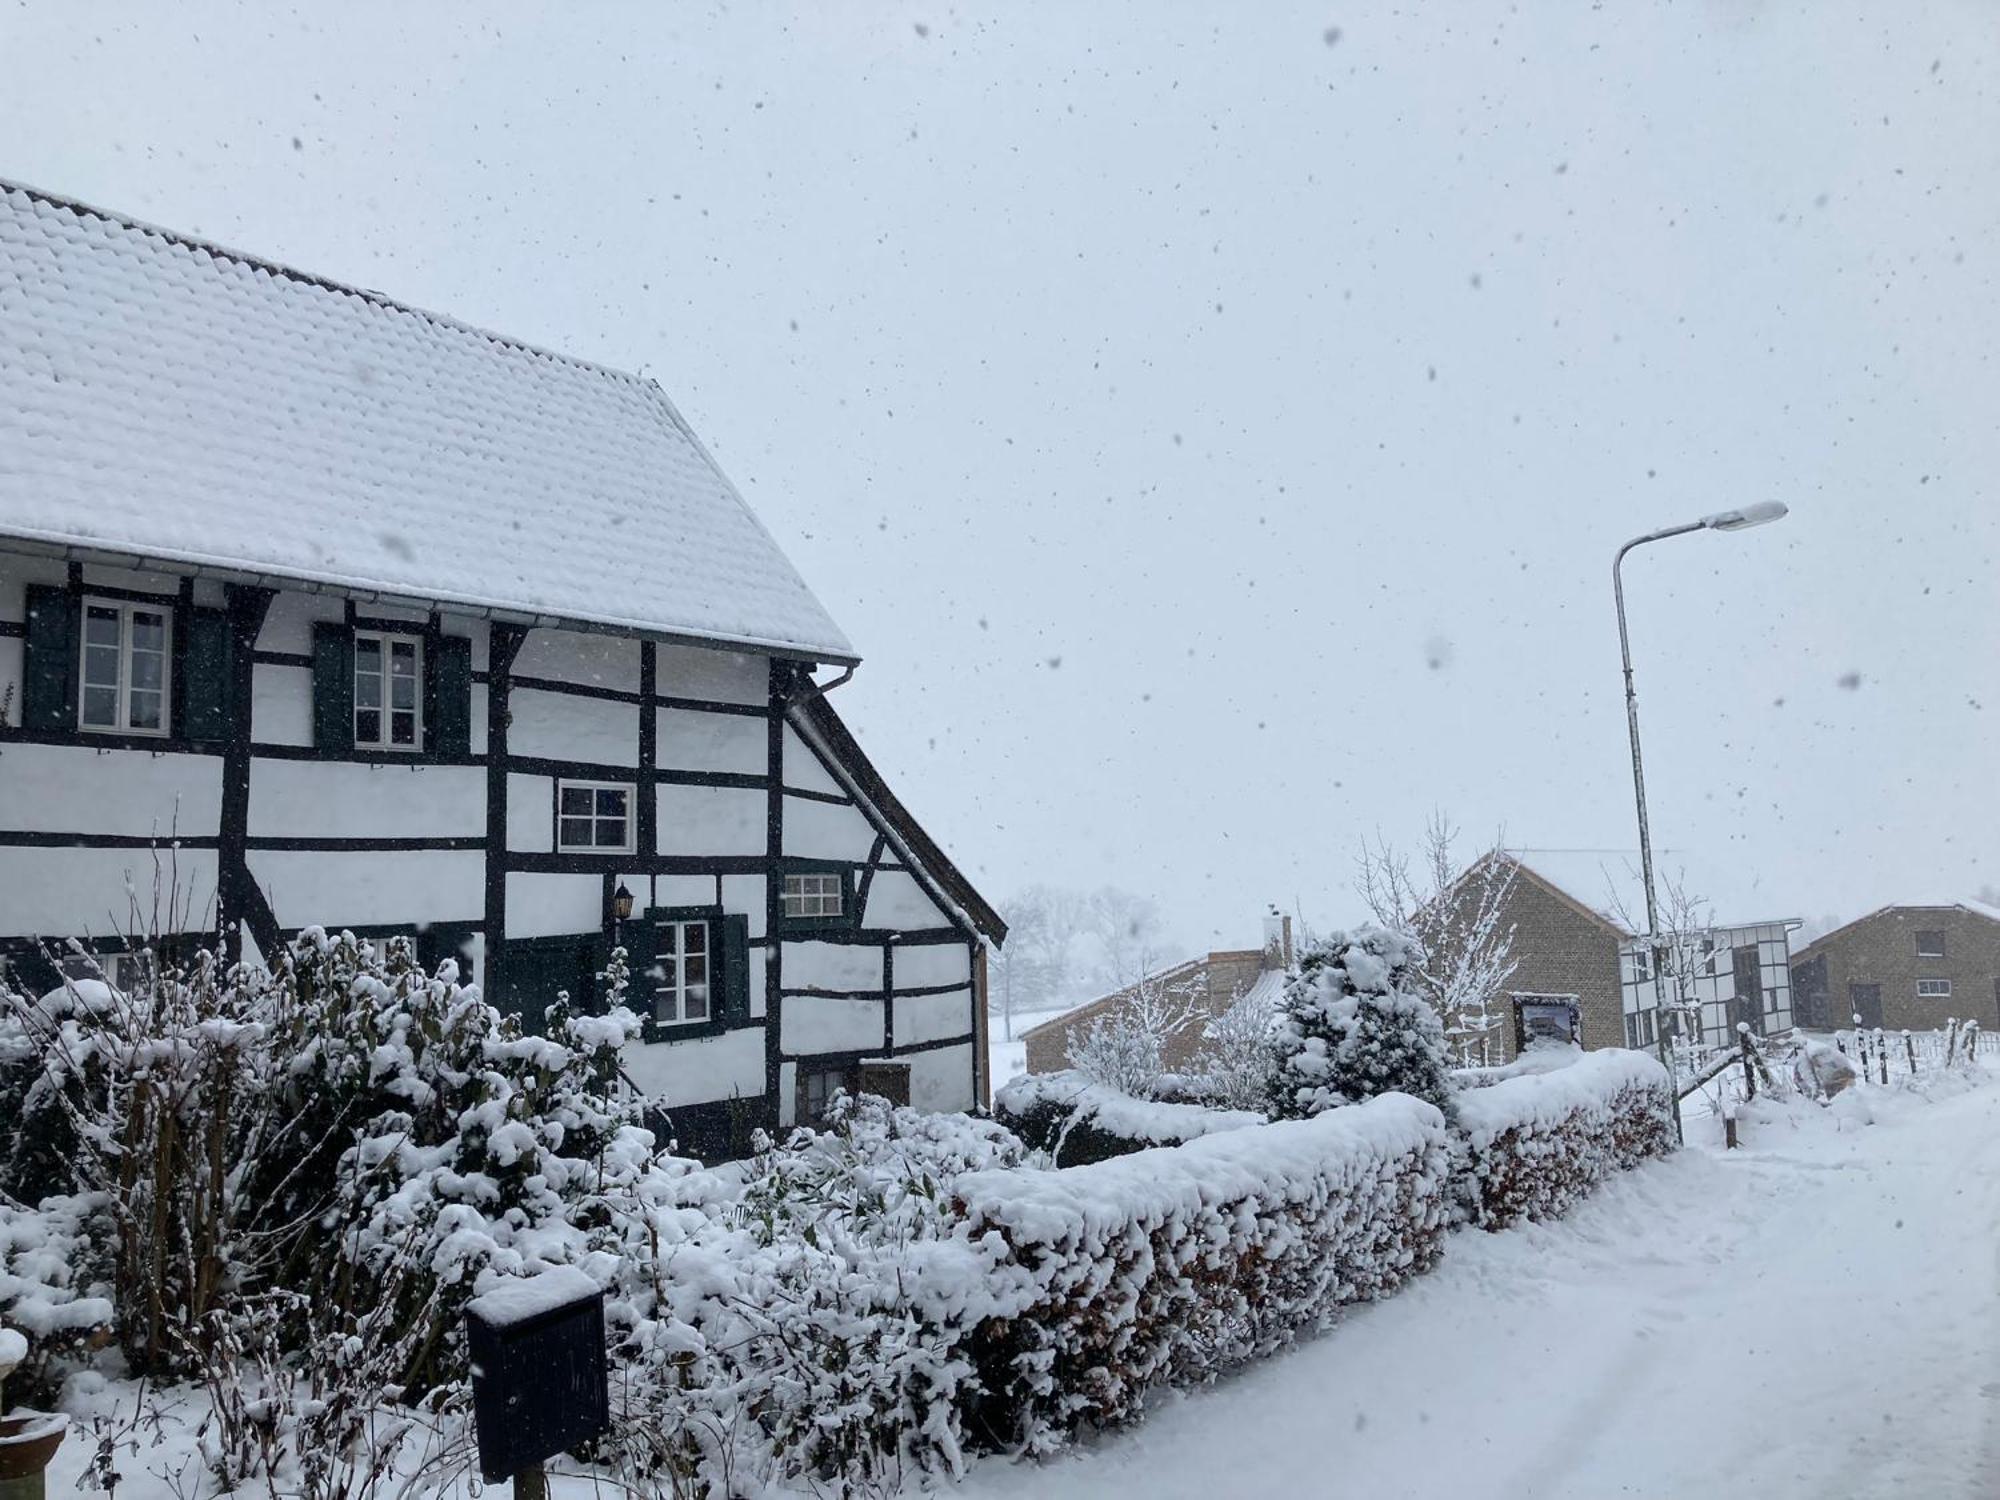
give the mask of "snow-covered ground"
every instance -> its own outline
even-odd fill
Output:
[[[1723,1154],[1710,1118],[1690,1120],[1691,1149],[1615,1180],[1564,1222],[1455,1238],[1439,1270],[1319,1340],[1204,1392],[1164,1401],[1144,1424],[1049,1466],[984,1462],[960,1493],[981,1500],[1042,1496],[1352,1495],[1510,1500],[1755,1496],[1768,1499],[1992,1496],[2000,1487],[2000,1087],[1930,1101],[1869,1091],[1878,1124],[1863,1125],[1855,1109],[1803,1106],[1744,1124],[1745,1150]]]

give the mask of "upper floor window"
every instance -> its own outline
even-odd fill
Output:
[[[94,598],[84,600],[79,725],[86,730],[158,735],[168,734],[172,614],[168,607]]]
[[[1916,953],[1919,958],[1946,958],[1946,940],[1944,931],[1919,931],[1916,935]]]
[[[633,821],[631,811],[632,786],[621,784],[563,780],[557,784],[557,848],[559,852],[605,853],[631,852],[634,846]]]
[[[785,874],[782,895],[784,916],[789,919],[837,918],[843,914],[843,882],[838,872],[804,872]]]
[[[356,747],[416,751],[422,746],[422,638],[374,631],[356,631],[354,638],[353,740]]]
[[[654,994],[654,1021],[664,1024],[706,1021],[711,1015],[712,959],[708,921],[666,921],[658,924],[656,957],[659,977]]]

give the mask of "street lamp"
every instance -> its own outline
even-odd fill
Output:
[[[1622,582],[1622,564],[1627,554],[1638,546],[1700,530],[1737,531],[1779,520],[1789,512],[1782,502],[1768,501],[1713,514],[1634,538],[1619,549],[1614,560],[1613,575],[1625,691],[1648,931],[1648,957],[1655,993],[1655,1017],[1659,1055],[1674,1080],[1664,1027],[1660,1025],[1662,1004],[1658,935],[1659,927],[1634,682]],[[1677,1083],[1675,1079],[1675,1105],[1677,1136],[1681,1133]]]

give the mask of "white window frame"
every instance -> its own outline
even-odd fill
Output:
[[[1952,981],[1947,978],[1919,978],[1916,982],[1916,994],[1919,999],[1950,999],[1952,995]]]
[[[85,595],[77,622],[79,637],[77,644],[77,725],[85,733],[123,734],[162,738],[171,736],[173,715],[173,669],[174,607],[168,602],[153,603]],[[157,615],[163,623],[160,726],[156,727],[135,726],[131,723],[133,624],[134,613]],[[116,685],[116,722],[109,724],[90,723],[86,717],[90,685],[88,677],[89,639],[89,614],[92,608],[116,612],[118,616],[118,679]]]
[[[782,914],[788,921],[826,921],[843,919],[847,915],[845,885],[840,871],[792,871],[784,873],[781,891]],[[815,889],[809,891],[804,888],[807,882],[815,882]],[[833,905],[829,911],[824,904],[830,899]],[[800,889],[795,893],[794,882],[800,883]]]
[[[659,1026],[705,1025],[715,1020],[717,1007],[715,951],[716,923],[707,917],[665,920],[656,925],[655,961],[662,971],[661,981],[654,989],[653,1020]],[[688,1000],[687,960],[692,956],[701,958],[704,977],[701,982],[703,1014],[689,1015]],[[688,931],[695,928],[702,929],[702,948],[698,954],[690,954],[687,944]]]
[[[558,779],[555,791],[555,848],[558,853],[581,854],[632,854],[636,848],[636,791],[633,783],[574,779]],[[614,791],[624,794],[625,802],[623,843],[616,845],[595,843],[580,844],[567,842],[563,835],[563,823],[582,817],[588,819],[594,841],[598,822],[609,821],[613,815],[597,812],[596,793]],[[565,814],[563,807],[565,791],[586,790],[591,793],[591,811],[587,814]]]
[[[355,748],[402,754],[421,754],[426,731],[424,719],[424,639],[416,633],[357,628],[353,633],[353,666],[350,686],[353,741]],[[413,648],[414,692],[412,716],[414,737],[408,745],[393,742],[392,674],[389,669],[393,643],[407,643]],[[359,695],[359,646],[364,641],[373,641],[379,645],[381,697],[376,705],[363,705]],[[368,710],[378,713],[378,736],[373,739],[363,739],[359,727],[359,716]]]

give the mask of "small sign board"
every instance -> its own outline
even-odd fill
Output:
[[[481,1475],[488,1482],[509,1478],[602,1432],[610,1424],[602,1290],[579,1268],[563,1267],[506,1282],[473,1300],[467,1307],[466,1322],[471,1368],[474,1418]]]

